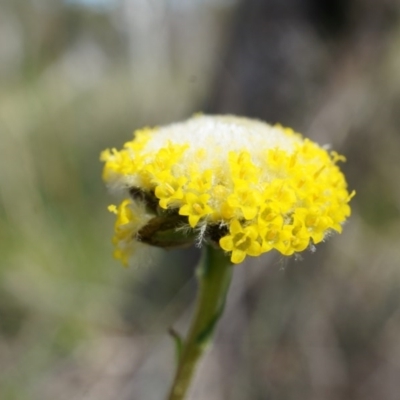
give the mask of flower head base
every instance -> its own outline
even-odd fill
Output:
[[[105,150],[100,159],[105,162],[103,178],[110,188],[128,194],[130,198],[111,210],[117,213],[114,241],[116,248],[115,257],[127,263],[135,242],[139,241],[152,245],[169,248],[207,241],[230,253],[232,263],[241,263],[247,255],[256,256],[274,249],[284,255],[300,252],[312,245],[322,241],[331,230],[341,232],[341,226],[350,214],[349,202],[355,192],[348,194],[346,180],[336,163],[345,159],[334,151],[330,153],[316,144],[289,129],[278,126],[273,127],[258,121],[231,116],[196,116],[188,121],[154,129],[146,129],[136,132],[132,141],[127,142],[122,150]]]

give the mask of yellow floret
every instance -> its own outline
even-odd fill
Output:
[[[207,203],[211,195],[207,194],[197,195],[193,193],[187,193],[184,199],[185,204],[181,207],[179,211],[179,215],[188,216],[189,225],[193,228],[196,226],[201,218],[212,214],[213,210]]]
[[[111,242],[115,245],[114,258],[119,259],[125,267],[127,265],[135,244],[135,238],[138,231],[149,221],[150,217],[141,206],[136,204],[130,199],[124,199],[118,207],[114,205],[108,206],[108,210],[116,215],[116,220],[114,226],[114,230],[115,232]]]
[[[223,250],[231,252],[231,261],[236,264],[241,263],[247,255],[254,256],[259,256],[261,253],[261,246],[257,240],[259,235],[258,229],[254,226],[250,226],[242,227],[239,221],[235,219],[230,223],[230,234],[221,238],[219,242],[220,245]]]
[[[289,226],[283,224],[283,220],[281,217],[274,220],[274,221],[265,225],[260,225],[260,234],[262,241],[262,253],[267,252],[273,249],[275,249],[282,253],[286,252],[289,245],[288,241],[290,240],[291,236],[291,230]]]
[[[169,205],[175,206],[180,203],[184,196],[183,186],[188,179],[184,177],[176,178],[171,174],[167,173],[165,177],[165,181],[161,183],[155,187],[155,195],[159,200],[160,207],[167,209]]]

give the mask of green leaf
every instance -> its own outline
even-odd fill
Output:
[[[181,358],[183,346],[183,340],[181,336],[175,329],[171,327],[168,332],[174,341],[175,345],[176,355],[176,357],[177,362],[178,364]]]

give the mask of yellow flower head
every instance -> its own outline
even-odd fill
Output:
[[[341,232],[342,225],[350,213],[349,202],[354,193],[349,194],[345,179],[336,163],[345,159],[335,152],[329,152],[316,144],[287,128],[272,126],[262,122],[233,116],[197,116],[187,121],[159,128],[136,131],[133,139],[125,144],[122,150],[105,150],[101,155],[101,160],[105,162],[103,178],[110,188],[126,193],[129,199],[123,201],[119,207],[110,207],[117,215],[113,242],[116,247],[115,256],[126,264],[131,254],[134,243],[139,241],[151,245],[170,248],[203,241],[210,242],[228,252],[233,263],[241,263],[247,255],[256,256],[274,249],[284,255],[292,255],[324,240],[330,231]]]

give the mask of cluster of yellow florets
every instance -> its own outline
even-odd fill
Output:
[[[285,255],[291,255],[323,240],[331,230],[341,232],[341,225],[350,214],[349,200],[354,194],[348,194],[346,182],[336,163],[345,159],[334,152],[329,152],[289,129],[235,117],[222,117],[198,116],[186,122],[162,128],[140,130],[135,133],[132,141],[127,142],[121,151],[115,149],[103,151],[101,158],[105,163],[103,178],[111,188],[121,189],[131,193],[131,199],[123,201],[119,207],[111,207],[117,215],[114,240],[116,247],[115,257],[127,263],[133,242],[141,240],[141,229],[154,220],[179,216],[175,229],[184,232],[181,228],[185,225],[202,240],[212,241],[231,254],[232,263],[241,263],[247,255],[256,256],[274,249]]]

